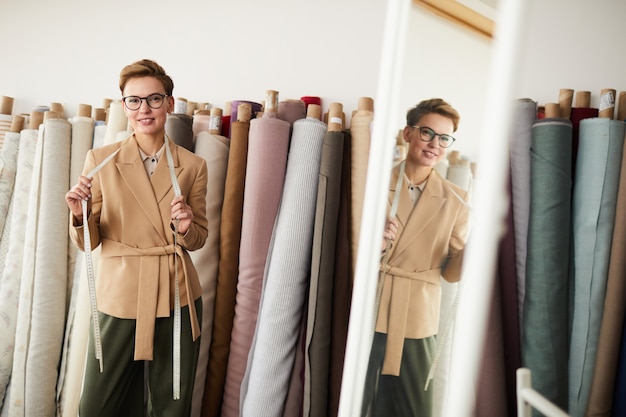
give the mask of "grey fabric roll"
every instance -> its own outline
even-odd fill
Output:
[[[282,198],[273,233],[265,270],[263,288],[257,324],[248,360],[248,367],[241,386],[242,416],[269,416],[282,417],[293,364],[308,283],[318,180],[323,139],[327,129],[326,123],[308,117],[294,122]]]
[[[510,155],[513,211],[514,217],[516,270],[517,278],[519,319],[521,328],[522,324],[525,289],[527,245],[527,239],[530,205],[530,176],[531,168],[530,154],[532,127],[536,120],[537,102],[527,99],[520,99],[515,102],[513,113],[513,124],[510,135]]]
[[[599,334],[605,298],[620,171],[626,124],[622,121],[602,118],[582,119],[580,126],[572,211],[574,248],[573,256],[574,286],[573,322],[569,361],[569,413],[573,416],[583,416],[586,410],[594,368]]]
[[[565,408],[567,395],[568,312],[565,303],[568,298],[570,234],[572,123],[565,119],[543,119],[532,126],[530,201],[527,247],[524,310],[522,326],[522,363],[532,371],[534,388],[561,408]]]
[[[318,183],[313,240],[313,255],[311,261],[311,276],[309,290],[307,328],[306,339],[303,416],[328,417],[328,387],[330,356],[330,345],[332,318],[332,302],[337,229],[339,210],[344,134],[341,130],[337,132],[327,132],[324,138]]]

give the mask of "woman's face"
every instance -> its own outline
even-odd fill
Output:
[[[422,134],[418,128],[411,126],[406,126],[403,132],[404,139],[408,144],[407,159],[414,164],[423,166],[434,167],[437,163],[443,159],[447,150],[439,145],[439,136],[428,142],[421,139]],[[449,118],[435,113],[431,113],[422,117],[415,126],[426,127],[431,129],[437,134],[444,134],[451,135],[454,131],[454,124]]]
[[[140,100],[140,107],[136,110],[132,110],[125,104],[124,109],[132,128],[136,134],[157,135],[163,135],[168,114],[173,108],[173,97],[168,96],[163,98],[163,102],[159,108],[153,108],[148,105],[148,100]],[[124,88],[123,97],[135,96],[141,98],[145,98],[155,93],[166,95],[162,83],[156,78],[147,76],[145,77],[137,77],[129,79]]]

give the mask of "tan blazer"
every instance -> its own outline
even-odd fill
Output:
[[[174,308],[175,256],[177,261],[181,307],[189,304],[194,340],[199,336],[200,331],[193,301],[201,296],[201,288],[196,271],[188,253],[203,246],[208,235],[206,213],[207,167],[204,159],[170,141],[173,163],[182,194],[192,208],[194,216],[193,224],[184,236],[178,233],[174,247],[174,231],[170,224],[171,204],[174,194],[165,151],[160,159],[151,178],[147,176],[135,137],[131,136],[123,141],[91,150],[87,154],[83,172],[84,176],[117,149],[121,148],[118,154],[94,175],[92,182],[92,205],[88,220],[92,249],[102,244],[98,268],[96,289],[98,310],[108,315],[120,318],[137,319],[135,346],[135,360],[151,360],[153,352],[154,322],[156,317],[168,317]],[[76,225],[70,213],[70,237],[80,250],[84,250],[83,227]]]
[[[467,192],[440,176],[438,172],[433,170],[415,207],[410,198],[406,177],[403,181],[397,212],[398,229],[396,238],[388,253],[383,254],[381,265],[381,274],[384,278],[376,325],[376,332],[387,333],[387,344],[382,373],[399,376],[404,338],[420,339],[435,335],[438,329],[441,291],[440,286],[440,276],[451,282],[459,281],[468,229],[469,209],[465,204]],[[394,201],[396,184],[400,169],[399,164],[392,171],[388,201],[388,211]]]

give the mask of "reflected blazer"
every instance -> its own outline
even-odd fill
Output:
[[[439,323],[441,290],[440,285],[441,276],[451,283],[460,280],[464,249],[468,233],[469,211],[466,191],[442,177],[436,170],[432,170],[421,196],[414,207],[409,194],[407,179],[403,179],[396,216],[398,227],[396,238],[388,252],[382,254],[381,271],[382,289],[375,331],[388,334],[382,374],[399,375],[404,342],[404,338],[418,339],[436,335]],[[398,175],[402,175],[399,163],[392,171],[388,201],[388,213],[394,200]]]
[[[87,220],[93,249],[101,245],[97,274],[96,290],[98,311],[114,317],[137,320],[134,360],[151,360],[153,355],[154,325],[156,317],[169,317],[174,307],[175,281],[175,257],[177,258],[180,298],[181,306],[189,305],[194,340],[199,336],[200,330],[193,301],[202,295],[198,276],[188,252],[202,248],[208,235],[206,214],[207,168],[205,160],[170,140],[170,147],[177,179],[186,202],[193,208],[194,221],[185,235],[177,234],[174,246],[174,230],[171,224],[171,204],[174,194],[165,150],[152,176],[147,175],[135,136],[131,136],[125,140],[91,150],[87,154],[83,172],[84,176],[117,149],[122,148],[92,179],[92,206]],[[84,250],[83,229],[70,214],[70,238],[80,250]]]

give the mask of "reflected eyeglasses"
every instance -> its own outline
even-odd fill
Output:
[[[438,144],[443,148],[448,148],[454,143],[456,139],[450,135],[446,134],[438,134],[432,129],[428,127],[422,126],[413,126],[413,128],[419,129],[420,133],[420,140],[427,142],[431,142],[435,137],[439,136]]]
[[[159,109],[163,104],[164,100],[167,95],[158,93],[153,93],[146,97],[132,96],[126,96],[121,99],[129,110],[138,110],[141,106],[143,100],[145,100],[148,106],[153,109]]]

